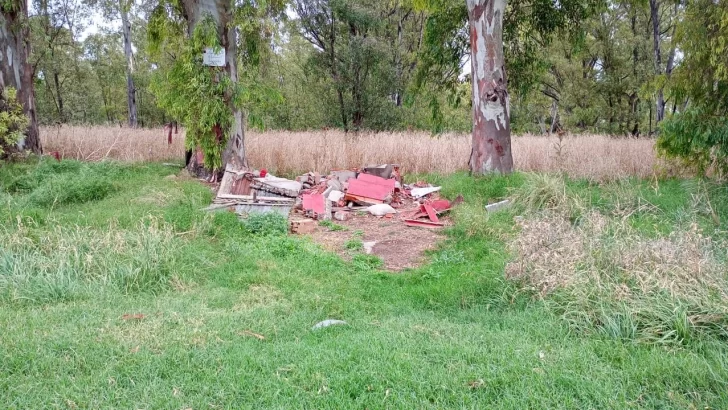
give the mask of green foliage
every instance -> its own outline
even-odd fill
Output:
[[[697,106],[666,120],[662,127],[662,134],[658,140],[657,147],[666,156],[681,159],[686,166],[703,174],[709,170],[719,175],[725,175],[728,171],[728,116],[715,116],[704,111],[704,107]]]
[[[514,96],[524,96],[538,86],[547,70],[551,65],[549,58],[551,53],[543,53],[544,49],[549,46],[553,37],[558,35],[566,39],[568,43],[575,44],[581,40],[583,31],[583,22],[603,8],[603,2],[599,0],[573,0],[564,2],[553,3],[538,1],[524,1],[508,2],[508,8],[503,19],[503,40],[509,87]],[[420,2],[420,6],[428,11],[427,21],[416,84],[417,88],[421,88],[426,83],[432,84],[435,88],[448,91],[451,95],[451,102],[459,102],[459,96],[455,93],[460,82],[462,63],[470,53],[470,35],[466,2],[459,0],[429,0]],[[443,116],[439,112],[439,106],[434,101],[431,105],[435,130],[440,131]]]
[[[676,70],[673,81],[670,86],[670,94],[676,99],[686,102],[686,109],[673,116],[664,123],[657,147],[667,156],[681,158],[689,166],[704,172],[710,170],[718,174],[725,174],[728,170],[728,59],[726,59],[725,46],[728,41],[728,6],[723,2],[715,2],[703,0],[688,3],[682,23],[678,26],[677,40],[681,50],[684,54],[684,59]]]
[[[349,240],[345,243],[345,248],[348,250],[354,251],[358,251],[363,250],[363,243],[361,239],[358,238],[354,238]]]
[[[285,235],[288,231],[288,220],[277,212],[268,212],[266,213],[252,213],[246,218],[241,221],[248,233],[255,235],[268,236],[274,236]]]
[[[30,193],[27,198],[29,203],[43,207],[48,207],[56,205],[63,205],[96,201],[105,198],[117,190],[116,186],[106,178],[87,174],[81,174],[77,175],[66,175],[47,179]]]
[[[282,12],[288,3],[281,0],[235,2],[228,26],[238,31],[238,86],[230,86],[221,72],[200,65],[200,49],[194,50],[180,1],[163,0],[151,12],[146,5],[130,9],[134,55],[134,74],[140,124],[154,127],[174,119],[192,131],[187,146],[204,145],[212,165],[219,164],[217,138],[210,125],[219,120],[229,125],[231,106],[245,108],[247,126],[263,129],[305,130],[338,127],[378,130],[419,130],[468,132],[471,128],[470,81],[465,73],[469,49],[466,6],[463,0],[406,0],[397,2],[337,0],[291,2],[291,6],[305,8],[290,16]],[[676,121],[689,109],[695,111],[685,116],[686,125],[699,116],[712,129],[725,114],[726,31],[724,3],[699,0],[684,3],[656,2],[662,63],[656,68],[649,2],[578,0],[551,2],[521,0],[508,2],[503,25],[513,133],[547,133],[552,123],[570,132],[593,132],[646,137],[658,130],[667,138],[670,131],[688,128],[666,124],[664,131],[656,125],[655,98],[664,89],[668,119],[674,112]],[[35,1],[33,7],[40,11],[45,3],[49,10],[29,17],[38,119],[41,124],[74,123],[118,123],[126,118],[125,61],[120,33],[103,30],[80,40],[79,34],[90,22],[93,10],[119,7],[116,3],[81,2],[73,15],[63,13],[63,3]],[[720,139],[716,137],[681,136],[664,146],[677,146],[679,141]],[[197,38],[214,37],[211,25]],[[691,152],[682,142],[678,151]],[[676,69],[668,73],[669,60]]]
[[[0,251],[0,302],[10,304],[44,304],[98,297],[101,293],[114,291],[126,294],[138,292],[157,292],[166,288],[173,272],[171,266],[174,260],[174,238],[168,230],[153,223],[141,225],[131,232],[118,232],[78,227],[57,227],[40,235],[37,226],[20,227],[16,230],[0,229],[0,239],[5,244]]]
[[[17,98],[17,91],[11,87],[4,88],[0,97],[0,159],[5,152],[4,147],[9,147],[14,145],[23,138],[26,129],[29,123],[28,117],[24,114],[23,109]]]
[[[319,226],[325,227],[326,228],[330,231],[341,231],[346,230],[346,228],[333,222],[330,220],[323,220],[319,222]]]

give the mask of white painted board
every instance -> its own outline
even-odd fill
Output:
[[[216,53],[213,48],[208,47],[203,54],[203,65],[208,66],[215,66],[220,67],[225,66],[226,62],[225,61],[226,54],[225,53],[225,49],[222,48]]]

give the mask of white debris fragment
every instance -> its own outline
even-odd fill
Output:
[[[393,214],[397,211],[388,204],[377,204],[368,207],[367,210],[369,213],[375,216],[384,216],[388,214]]]
[[[327,319],[318,323],[312,327],[312,330],[315,330],[327,327],[334,325],[347,325],[347,322],[346,322],[342,320],[331,319]]]
[[[486,205],[485,209],[486,208],[487,212],[495,212],[502,209],[506,208],[511,205],[510,200],[504,200],[493,204]]]
[[[340,201],[343,198],[345,194],[342,192],[338,190],[332,190],[328,195],[328,199],[331,201],[336,202]]]
[[[415,198],[420,198],[422,197],[438,191],[442,188],[440,187],[426,187],[422,188],[413,188],[411,191],[411,195]]]
[[[373,252],[373,248],[376,244],[378,242],[374,241],[370,241],[370,242],[362,242],[363,248],[366,254],[370,254]]]

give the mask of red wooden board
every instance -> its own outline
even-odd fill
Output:
[[[325,214],[325,197],[321,194],[304,194],[302,198],[303,202],[303,210],[313,210],[316,214],[321,215]]]
[[[395,184],[395,179],[386,179],[373,175],[361,173],[357,179],[363,181],[376,184],[383,185],[388,187],[392,190],[394,190]]]
[[[427,214],[429,218],[432,222],[439,222],[439,218],[438,218],[435,210],[432,206],[425,204],[426,205],[422,205],[422,207]]]
[[[386,197],[392,193],[395,184],[388,185],[368,182],[360,179],[352,179],[348,181],[349,185],[347,192],[347,195],[369,198],[375,199],[382,202]]]

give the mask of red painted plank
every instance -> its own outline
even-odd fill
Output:
[[[451,208],[451,204],[448,200],[440,199],[441,200],[436,200],[429,203],[437,212],[441,212],[447,210]]]
[[[304,194],[302,198],[303,202],[303,210],[310,210],[314,211],[317,215],[323,215],[326,213],[325,204],[325,197],[321,194]]]
[[[408,219],[404,221],[407,226],[419,227],[432,228],[440,228],[444,227],[444,224],[440,222],[435,222],[420,220],[410,219]]]
[[[383,201],[388,196],[392,193],[394,185],[386,185],[368,182],[359,179],[353,180],[349,180],[349,186],[347,191],[347,195],[363,197],[375,199],[379,201]]]
[[[395,179],[387,179],[376,176],[375,175],[360,173],[357,179],[366,182],[381,185],[387,186],[392,190],[394,190],[395,184]]]
[[[429,218],[432,222],[439,222],[439,218],[437,216],[435,209],[430,205],[425,204],[421,206],[427,214]]]
[[[347,193],[344,198],[344,201],[351,201],[370,204],[379,204],[383,203],[383,200],[379,200],[363,196],[353,195]]]

